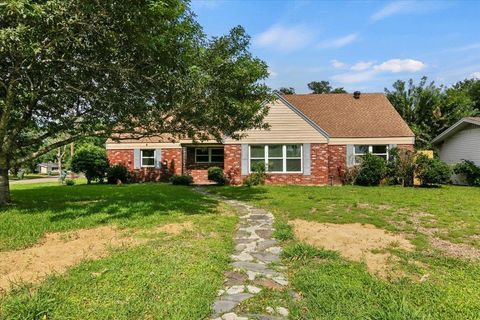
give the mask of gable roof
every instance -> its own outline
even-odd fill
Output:
[[[432,140],[432,143],[438,143],[443,141],[454,134],[463,129],[470,124],[476,125],[480,126],[480,117],[466,117],[461,119],[454,124],[439,135]]]
[[[413,137],[414,134],[383,93],[362,93],[359,99],[355,99],[352,94],[303,94],[283,95],[280,97],[293,106],[327,133],[329,137],[336,138],[347,138],[368,137],[372,138],[383,137]]]

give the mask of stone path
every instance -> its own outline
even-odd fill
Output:
[[[264,314],[236,314],[234,309],[243,301],[253,297],[266,288],[280,290],[289,284],[282,271],[284,268],[280,263],[281,248],[273,237],[273,230],[274,216],[268,211],[256,208],[240,201],[218,198],[224,202],[235,208],[240,218],[240,224],[234,239],[235,243],[235,250],[232,256],[232,270],[225,272],[224,288],[219,291],[218,297],[213,306],[212,319],[219,320],[238,320],[257,319],[266,320],[287,319],[289,311],[282,306],[267,307]],[[205,189],[197,188],[199,192],[206,194]]]

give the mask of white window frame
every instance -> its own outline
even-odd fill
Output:
[[[195,163],[222,163],[225,161],[221,162],[213,162],[212,159],[212,152],[211,152],[213,149],[218,150],[224,150],[224,148],[216,147],[197,147],[199,148],[195,148]],[[208,151],[208,161],[197,161],[197,150],[199,150],[200,149],[207,149]],[[224,156],[225,158],[225,155]]]
[[[296,174],[303,173],[303,144],[298,144],[293,143],[289,144],[282,144],[282,157],[268,157],[268,144],[263,145],[249,145],[249,157],[248,161],[249,173],[253,173],[251,166],[251,160],[259,160],[264,159],[266,171],[268,173],[277,173],[292,174]],[[283,171],[268,171],[268,164],[269,160],[279,160],[279,159],[283,160]],[[286,153],[287,154],[286,150],[288,145],[296,145],[300,146],[300,157],[287,157]],[[287,159],[295,159],[300,160],[300,171],[287,171]],[[251,157],[251,146],[264,146],[264,157]],[[269,145],[274,145],[273,143]]]
[[[155,167],[156,156],[156,152],[158,152],[154,149],[142,149],[140,151],[140,166],[143,167]],[[143,164],[143,160],[144,158],[148,159],[152,159],[153,158],[153,165],[145,165]],[[143,156],[143,152],[146,151],[151,151],[153,150],[153,157],[145,157]]]
[[[354,165],[358,165],[361,164],[357,162],[356,157],[365,155],[367,153],[378,156],[386,156],[386,160],[390,159],[389,158],[389,145],[383,145],[385,144],[377,145],[366,145],[360,144],[358,145],[354,145],[354,151],[353,155]],[[384,153],[373,153],[373,147],[376,146],[385,146],[386,150],[386,152]],[[368,151],[365,153],[358,153],[357,154],[355,146],[368,146]]]

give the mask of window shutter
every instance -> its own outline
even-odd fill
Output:
[[[352,144],[348,144],[346,147],[346,161],[347,167],[351,167],[354,166],[354,145]]]
[[[161,149],[159,148],[160,149],[155,149],[155,168],[161,168],[161,164],[162,158]]]
[[[249,154],[249,148],[248,144],[242,144],[241,147],[241,175],[247,175],[249,174],[248,170]]]
[[[134,169],[140,169],[141,165],[141,154],[140,149],[135,149],[133,150],[134,156]]]
[[[311,175],[311,144],[307,143],[308,144],[303,144],[303,174],[307,176]]]

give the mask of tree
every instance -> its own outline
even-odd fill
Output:
[[[295,89],[292,87],[281,87],[278,91],[283,94],[285,95],[294,94],[295,94]]]
[[[262,121],[268,110],[261,105],[265,101],[271,99],[270,91],[262,81],[268,76],[267,66],[248,51],[250,39],[242,27],[235,27],[226,35],[208,39],[195,19],[186,0],[56,0],[46,1],[24,0],[11,0],[1,4],[0,19],[0,204],[10,202],[8,170],[64,145],[88,136],[121,138],[123,133],[132,138],[168,133],[175,137],[186,136],[198,139],[213,137],[219,139],[226,135],[238,138],[243,130],[267,127]]]
[[[442,86],[438,86],[433,82],[427,83],[427,77],[423,77],[417,85],[411,78],[408,82],[401,80],[397,80],[393,85],[391,90],[385,88],[385,92],[388,99],[414,132],[416,137],[416,148],[432,148],[431,143],[432,139],[463,117],[472,116],[478,113],[475,108],[471,98],[465,91],[459,90],[454,87],[448,88]]]
[[[105,149],[92,145],[86,145],[78,150],[74,155],[71,162],[71,167],[73,172],[80,173],[84,173],[88,184],[89,184],[93,181],[103,182],[103,180],[109,167],[109,164]]]
[[[336,93],[346,93],[346,92],[343,87],[341,87],[333,89],[329,82],[330,81],[313,81],[309,83],[308,84],[308,88],[313,91],[314,94]]]

